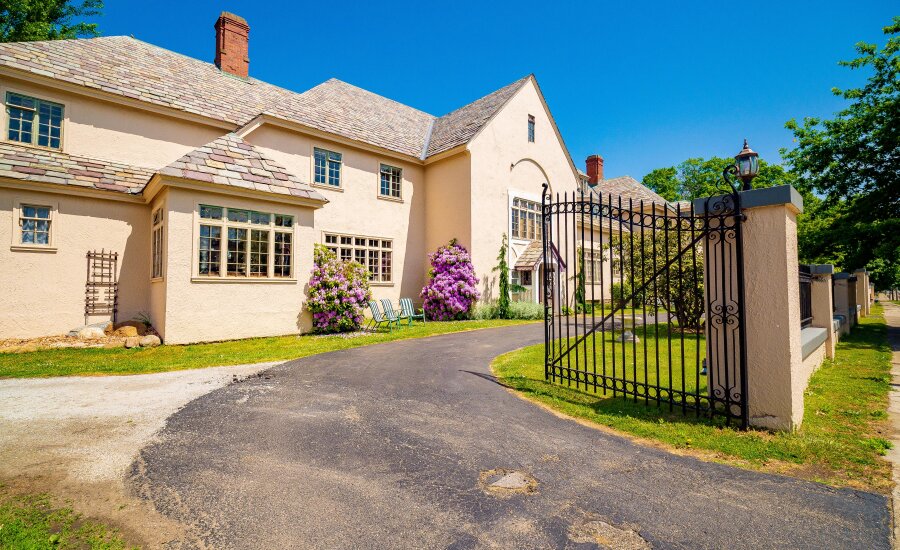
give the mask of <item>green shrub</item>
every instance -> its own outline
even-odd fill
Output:
[[[499,319],[499,309],[496,303],[477,303],[474,307],[471,315],[474,320],[484,320]]]
[[[543,319],[544,315],[544,309],[543,304],[531,302],[510,302],[509,313],[511,319],[532,320]]]

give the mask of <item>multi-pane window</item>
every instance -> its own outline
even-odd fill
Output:
[[[335,187],[340,187],[342,154],[318,148],[314,148],[314,181],[316,184],[327,185]]]
[[[152,267],[151,278],[161,278],[163,275],[163,214],[163,208],[159,208],[152,213],[152,248],[151,252],[152,262]]]
[[[21,231],[21,244],[32,245],[50,245],[51,218],[51,207],[45,206],[22,205],[19,222]]]
[[[292,275],[293,216],[261,212],[245,209],[237,209],[206,205],[200,205],[199,210],[200,222],[199,241],[198,274],[202,276],[217,276],[265,278],[269,277],[286,278]]]
[[[529,142],[535,142],[535,117],[531,115],[528,115],[528,120],[527,133]]]
[[[380,167],[380,188],[379,192],[381,196],[396,198],[401,198],[402,169],[397,167],[381,164]]]
[[[365,267],[370,275],[370,281],[388,283],[392,281],[393,260],[392,251],[392,241],[386,239],[335,234],[328,234],[324,236],[326,247],[333,252],[341,259],[345,261],[356,261]]]
[[[518,198],[514,198],[511,210],[511,232],[512,238],[532,240],[537,240],[541,239],[540,204],[536,202]]]
[[[62,105],[7,91],[6,98],[6,108],[8,121],[7,128],[7,140],[53,148],[60,148],[63,111]]]

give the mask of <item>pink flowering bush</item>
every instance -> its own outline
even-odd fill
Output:
[[[470,255],[466,249],[458,244],[454,238],[448,245],[440,247],[437,251],[429,256],[431,263],[431,280],[423,289],[421,295],[424,300],[424,310],[429,319],[441,321],[464,319],[468,318],[474,304],[479,297],[476,278]]]
[[[320,245],[316,245],[314,253],[314,266],[309,283],[309,298],[307,306],[312,313],[314,330],[318,332],[342,332],[358,330],[363,322],[363,311],[371,297],[368,281],[368,273],[362,265],[356,262],[344,262],[337,258],[335,253]]]

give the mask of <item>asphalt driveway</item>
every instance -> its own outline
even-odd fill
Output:
[[[286,363],[253,378],[221,388],[190,403],[169,419],[159,441],[145,448],[133,466],[130,481],[137,494],[152,500],[160,512],[187,525],[198,538],[215,548],[588,548],[608,546],[619,548],[890,548],[888,502],[883,496],[735,469],[649,448],[554,415],[509,393],[492,379],[487,365],[499,353],[542,341],[541,325],[527,325],[404,341],[337,352]],[[536,481],[520,493],[485,486],[511,470]]]

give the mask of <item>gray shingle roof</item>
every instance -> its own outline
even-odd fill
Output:
[[[286,170],[283,166],[265,156],[250,144],[234,134],[227,134],[202,147],[195,149],[159,171],[163,175],[284,195],[289,195],[327,202],[325,198]]]
[[[343,82],[333,79],[300,94],[252,78],[240,79],[222,72],[213,64],[188,57],[129,37],[113,36],[87,39],[6,43],[0,44],[0,65],[85,87],[221,121],[239,127],[264,113],[400,153],[422,158],[442,152],[467,142],[505,103],[527,79],[522,79],[466,106],[439,118]]]
[[[622,177],[611,178],[600,180],[599,184],[593,187],[588,186],[594,194],[605,196],[612,194],[614,201],[621,195],[625,207],[629,199],[632,199],[634,204],[638,205],[641,200],[645,201],[645,206],[649,206],[649,203],[654,202],[661,206],[668,205],[667,201],[662,197],[647,187],[630,176],[620,176]]]
[[[430,127],[435,117],[431,115],[336,79],[331,79],[287,101],[274,104],[265,113],[338,135],[416,157],[420,157]]]
[[[518,80],[463,107],[441,117],[436,120],[428,146],[428,150],[425,156],[432,156],[466,143],[499,111],[530,77],[528,76]]]
[[[526,249],[517,257],[514,269],[527,271],[532,269],[541,259],[543,255],[543,243],[539,240],[535,240],[530,242]]]
[[[29,181],[74,186],[134,194],[139,194],[154,173],[150,170],[109,161],[71,155],[61,152],[4,142],[0,142],[0,177]]]

